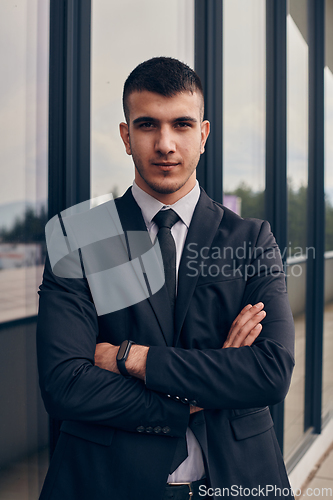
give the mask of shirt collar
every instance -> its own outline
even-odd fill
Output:
[[[173,209],[178,215],[186,226],[189,227],[195,208],[200,196],[200,190],[198,180],[193,189],[187,194],[172,205],[165,205],[141,189],[134,181],[132,188],[132,193],[135,200],[139,206],[142,212],[144,220],[148,229],[151,226],[153,217],[164,207]]]

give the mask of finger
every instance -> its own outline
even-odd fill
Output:
[[[231,347],[240,347],[251,332],[264,318],[266,316],[266,312],[265,311],[261,311],[247,321],[236,333],[231,344]]]
[[[246,336],[250,331],[253,328],[262,320],[264,316],[260,314],[264,306],[265,305],[261,302],[250,307],[246,306],[236,318],[231,327],[227,338],[226,343],[230,346],[238,336],[242,334]],[[243,330],[245,325],[247,325],[245,331]]]
[[[242,346],[251,346],[253,343],[257,338],[261,332],[262,330],[262,324],[260,323],[254,327],[244,340],[241,345]]]
[[[261,311],[247,318],[249,319],[244,323],[239,323],[232,331],[226,341],[224,347],[240,347],[240,346],[252,330],[254,328],[263,320],[266,315],[266,311]]]
[[[247,304],[241,311],[238,316],[242,315],[252,308],[253,307],[252,304]]]
[[[241,327],[253,316],[263,309],[264,305],[261,301],[253,306],[249,304],[249,305],[245,306],[236,318],[232,324],[231,329],[233,329],[236,327]]]
[[[239,320],[240,316],[244,315],[245,313],[253,307],[251,304],[249,304],[244,307],[234,320],[231,326],[230,330],[234,327],[238,320]]]

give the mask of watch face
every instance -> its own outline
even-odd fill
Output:
[[[123,341],[121,345],[117,354],[117,360],[121,360],[124,356],[126,352],[128,345],[128,341]]]

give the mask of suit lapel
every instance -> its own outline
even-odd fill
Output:
[[[185,243],[180,264],[178,276],[178,289],[175,312],[175,336],[173,345],[177,345],[181,329],[199,276],[198,272],[194,277],[187,266],[187,264],[193,257],[193,248],[198,252],[204,247],[210,247],[211,245],[224,213],[223,209],[214,203],[202,189],[201,194],[193,215]],[[198,264],[200,266],[200,255],[199,253]]]
[[[116,205],[121,223],[124,231],[147,231],[140,207],[139,207],[134,198],[130,187],[124,195],[116,200]],[[172,317],[171,310],[168,306],[169,302],[167,291],[165,285],[155,294],[150,296],[148,300],[155,314],[160,326],[164,338],[167,345],[172,346],[174,335],[174,322]]]

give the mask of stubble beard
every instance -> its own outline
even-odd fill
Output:
[[[140,176],[143,180],[151,189],[157,193],[162,194],[171,194],[176,192],[182,188],[186,183],[192,175],[195,168],[191,172],[190,171],[184,180],[183,178],[180,182],[175,181],[170,183],[165,183],[151,180],[146,177],[142,171],[142,169],[137,167],[135,164],[135,167]],[[171,177],[171,172],[162,172],[163,178]]]
[[[132,157],[136,170],[145,183],[155,192],[161,194],[171,194],[176,192],[184,186],[191,176],[196,169],[199,159],[193,162],[192,166],[188,168],[186,177],[182,177],[178,182],[176,179],[172,182],[163,184],[163,179],[160,183],[158,180],[150,179],[149,175],[145,175],[144,169],[141,163],[135,156],[132,150]],[[161,178],[165,179],[172,176],[173,175],[172,171],[163,171],[159,174],[164,177]]]

